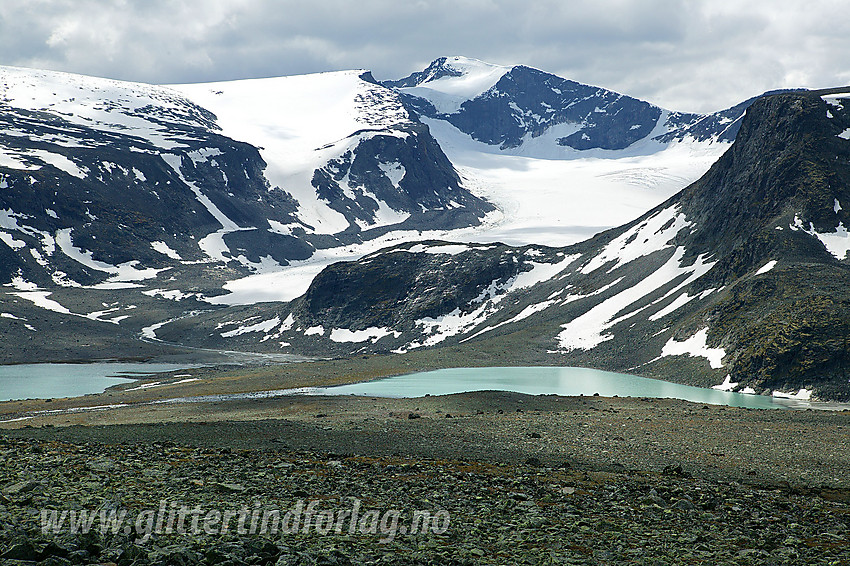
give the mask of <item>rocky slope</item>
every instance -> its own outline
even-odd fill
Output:
[[[663,400],[531,397],[492,391],[458,396],[386,400],[324,399],[318,410],[309,400],[281,401],[277,407],[255,400],[273,419],[232,422],[187,422],[105,426],[30,428],[0,433],[0,560],[9,564],[261,564],[285,566],[331,564],[655,564],[659,562],[705,564],[841,564],[850,558],[845,440],[839,430],[849,422],[846,413],[735,410]],[[416,510],[449,515],[445,530],[411,533]],[[94,528],[87,534],[70,532],[70,510],[92,512]],[[39,523],[41,509],[67,514],[61,528],[44,533]],[[301,500],[298,533],[291,522],[274,530],[272,510],[296,513]],[[386,522],[357,521],[353,530],[343,514],[359,505],[359,519],[376,510]],[[315,524],[327,512],[342,522],[339,530]],[[229,410],[228,403],[196,411],[200,419]],[[314,499],[312,526],[304,529],[306,506]],[[205,515],[216,511],[234,516],[204,522]],[[125,521],[110,529],[110,517]]]
[[[707,386],[764,393],[781,392],[847,400],[846,338],[849,318],[846,213],[841,203],[849,202],[850,115],[845,108],[847,95],[822,92],[780,94],[760,99],[750,107],[734,145],[703,178],[632,223],[568,248],[481,246],[429,242],[401,245],[364,257],[360,261],[332,266],[315,279],[306,296],[286,305],[250,309],[224,320],[214,317],[163,328],[163,336],[189,335],[210,345],[228,338],[243,346],[342,352],[402,351],[441,344],[474,344],[476,340],[499,340],[510,347],[548,352],[552,364],[603,366]]]

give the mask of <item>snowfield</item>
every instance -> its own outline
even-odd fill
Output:
[[[166,127],[169,122],[213,131],[256,147],[267,165],[265,175],[271,191],[284,190],[297,200],[297,224],[269,221],[273,232],[289,235],[296,226],[314,234],[335,234],[349,227],[349,221],[318,195],[312,181],[316,170],[356,149],[362,140],[375,136],[408,136],[402,129],[416,119],[405,109],[398,92],[373,82],[362,70],[214,83],[155,86],[19,68],[0,68],[0,98],[20,108],[58,113],[71,124],[139,137],[158,147],[162,160],[192,191],[198,201],[222,227],[197,241],[211,264],[236,259],[255,274],[222,284],[227,294],[203,299],[211,303],[229,305],[291,300],[303,294],[315,276],[330,263],[355,260],[388,246],[426,239],[453,241],[456,246],[413,247],[409,250],[443,254],[462,253],[472,242],[562,246],[576,243],[606,229],[621,225],[646,212],[701,176],[729,145],[689,140],[663,143],[650,139],[665,132],[669,112],[663,111],[650,135],[622,150],[577,150],[556,144],[557,140],[578,130],[579,124],[557,124],[511,149],[480,143],[443,120],[422,118],[456,169],[464,187],[498,207],[478,226],[453,230],[408,231],[392,230],[370,241],[318,250],[308,259],[283,267],[269,257],[251,263],[226,247],[225,235],[255,228],[238,222],[183,174],[183,163],[174,150],[184,148],[186,139]],[[186,289],[162,289],[161,270],[147,268],[134,261],[115,266],[95,259],[90,251],[75,246],[73,228],[38,235],[44,245],[28,250],[16,233],[36,235],[11,209],[0,214],[0,244],[47,262],[55,248],[81,265],[110,275],[103,288],[142,287],[143,293],[176,301],[199,295]],[[399,91],[428,99],[443,113],[456,112],[464,102],[489,91],[511,68],[455,56],[445,63],[458,76],[442,76]],[[670,218],[663,214],[643,228],[651,236],[631,244],[613,242],[604,253],[580,269],[586,273],[610,262],[609,270],[666,245],[656,229]],[[80,180],[95,174],[63,156],[42,150],[14,150],[0,149],[0,165],[27,171],[48,163]],[[585,315],[594,319],[595,331],[581,341],[570,337],[572,324],[566,324],[560,339],[565,350],[601,340],[615,313],[635,300],[638,288],[624,291]],[[478,313],[450,313],[437,320],[420,321],[433,344],[472,326],[490,312],[491,304]],[[399,224],[408,217],[375,197],[378,209],[373,222],[358,221],[362,229]],[[645,283],[646,293],[656,288],[656,280],[688,271],[689,280],[708,265],[699,264],[683,270],[673,262]],[[379,170],[396,188],[408,172],[405,164],[390,160],[378,163]],[[377,340],[385,330],[355,331],[331,329],[332,340]],[[551,266],[542,265],[514,285],[521,289],[557,275]],[[511,320],[518,321],[575,296],[567,294],[525,309]],[[184,164],[213,162],[221,151],[212,148],[191,151]],[[149,246],[165,258],[188,264],[165,241],[155,240]],[[835,235],[817,235],[832,249],[841,252],[846,232],[840,224]],[[60,312],[61,306],[41,294],[24,296],[34,304]],[[693,298],[681,294],[656,316],[666,315]],[[366,188],[350,186],[347,174],[339,184],[347,197]],[[256,331],[251,325],[225,332],[229,338]],[[57,132],[51,143],[80,143]],[[144,182],[145,174],[135,169],[124,172]],[[156,325],[146,328],[144,335],[155,339]],[[671,231],[681,229],[683,220],[677,218]],[[13,129],[7,135],[26,135]],[[156,119],[166,112],[167,121]]]
[[[394,232],[362,244],[317,251],[310,259],[283,268],[278,272],[260,273],[224,285],[229,294],[207,299],[214,304],[249,304],[266,301],[289,301],[303,294],[314,277],[326,266],[337,261],[353,261],[381,248],[411,240],[434,239],[464,243],[503,243],[517,246],[538,244],[565,246],[580,242],[600,232],[629,222],[662,202],[704,174],[729,145],[725,143],[674,142],[668,146],[650,141],[641,147],[614,152],[595,152],[597,156],[585,157],[573,149],[565,159],[544,159],[499,152],[492,147],[474,140],[445,122],[425,119],[435,137],[458,171],[466,188],[497,206],[498,210],[488,216],[481,226],[450,231]]]
[[[482,242],[501,242],[511,245],[542,244],[557,246],[574,244],[604,230],[629,222],[662,202],[703,175],[730,145],[725,143],[674,142],[669,145],[648,141],[620,151],[593,150],[582,152],[565,148],[559,158],[544,158],[520,154],[535,152],[522,146],[514,150],[501,151],[496,147],[476,141],[444,121],[423,119],[460,174],[467,189],[497,205],[501,214],[467,238]]]
[[[298,216],[304,224],[317,233],[333,234],[346,229],[349,224],[345,217],[319,198],[312,184],[313,172],[356,146],[362,137],[380,132],[386,135],[402,135],[389,129],[410,119],[394,92],[384,87],[365,81],[360,77],[367,71],[356,70],[274,78],[173,86],[169,87],[214,113],[224,135],[254,145],[268,165],[266,176],[272,189],[282,189],[294,196],[299,203]],[[398,221],[389,214],[389,224]],[[390,173],[395,179],[397,168]]]

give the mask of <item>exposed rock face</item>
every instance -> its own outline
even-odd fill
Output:
[[[502,245],[485,246],[470,248],[455,254],[412,252],[410,245],[383,251],[356,262],[337,263],[328,267],[315,278],[296,311],[307,322],[347,328],[353,320],[359,328],[380,327],[403,328],[416,319],[434,318],[485,300],[489,291],[495,294],[497,286],[506,284],[526,268],[524,263],[519,261],[524,251]],[[437,242],[425,242],[434,253],[453,246],[442,246]]]
[[[457,111],[450,113],[443,112],[426,98],[416,95],[424,93],[414,87],[427,87],[430,82],[452,76],[462,76],[462,72],[453,69],[452,63],[444,58],[436,60],[424,73],[417,73],[399,81],[391,81],[384,83],[400,89],[409,105],[424,116],[446,120],[476,140],[505,148],[519,147],[527,137],[538,137],[552,127],[564,124],[575,124],[575,131],[557,138],[558,144],[580,150],[595,148],[606,149],[621,149],[650,134],[663,111],[648,103],[607,90],[582,84],[528,67],[518,66],[507,69],[494,85],[482,93],[461,103]]]
[[[493,205],[474,195],[462,187],[454,168],[424,125],[420,123],[411,123],[395,130],[396,135],[378,135],[363,137],[355,149],[346,152],[315,172],[312,182],[320,198],[328,202],[330,207],[348,218],[351,224],[346,233],[372,237],[390,230],[405,229],[453,229],[477,224],[483,215],[495,209]]]
[[[595,87],[584,85],[527,67],[518,66],[511,69],[487,92],[463,104],[457,113],[446,115],[432,115],[445,119],[477,140],[504,147],[517,147],[526,135],[537,137],[551,126],[567,123],[584,123],[580,131],[559,138],[557,143],[579,150],[594,148],[607,149],[622,149],[649,134],[662,113],[660,109],[648,103]]]
[[[808,381],[815,382],[823,393],[847,397],[847,337],[850,332],[850,297],[846,291],[850,278],[845,227],[850,219],[840,203],[850,201],[850,143],[841,135],[850,128],[850,117],[839,98],[828,104],[817,95],[787,95],[766,98],[753,105],[733,147],[704,178],[687,189],[681,197],[682,210],[702,227],[687,243],[696,249],[713,249],[719,262],[705,278],[705,285],[732,285],[726,296],[702,312],[730,353],[728,363],[734,380],[753,382],[769,389],[803,388]],[[777,262],[775,268],[765,272],[768,262]]]
[[[223,226],[211,212],[213,208],[247,230],[269,229],[269,220],[290,224],[297,204],[284,192],[270,192],[261,174],[266,165],[252,146],[228,139],[202,127],[180,129],[171,125],[174,136],[184,135],[187,146],[167,152],[137,137],[72,124],[60,116],[5,107],[0,111],[1,141],[5,151],[24,157],[33,169],[0,168],[3,188],[0,192],[0,206],[6,217],[3,227],[18,244],[3,247],[4,260],[0,278],[6,282],[19,272],[25,279],[45,285],[65,273],[71,281],[88,285],[115,274],[110,266],[133,263],[137,270],[163,268],[174,263],[172,258],[154,249],[151,242],[161,242],[177,256],[187,261],[208,259],[197,242]],[[302,243],[289,236],[271,234],[274,244],[250,251],[252,256],[272,254],[282,261],[306,257]],[[200,184],[212,206],[205,206],[192,190]],[[90,262],[74,259],[73,248],[90,253]],[[214,155],[215,166],[200,157],[203,152]],[[237,231],[224,234],[225,241]]]

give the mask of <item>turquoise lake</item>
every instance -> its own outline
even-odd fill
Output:
[[[111,386],[132,381],[134,377],[148,376],[157,373],[185,369],[192,366],[183,364],[98,362],[81,364],[25,364],[0,366],[0,401],[34,398],[50,398],[73,397],[102,392]]]
[[[376,397],[421,397],[489,390],[509,391],[533,395],[591,396],[597,393],[602,396],[673,398],[700,403],[759,409],[802,408],[810,407],[840,409],[848,405],[826,406],[827,404],[736,393],[696,387],[630,375],[584,368],[566,367],[492,367],[488,368],[456,368],[417,373],[334,387],[319,387],[168,399],[157,402],[195,402],[274,397],[296,394],[309,395],[354,395]],[[188,364],[103,362],[84,364],[31,364],[0,366],[0,401],[33,398],[73,397],[102,392],[109,387],[161,372],[181,370],[199,366]]]
[[[442,395],[483,390],[503,390],[533,395],[554,394],[565,396],[591,396],[597,393],[602,396],[673,398],[702,403],[761,409],[799,406],[800,402],[763,396],[735,393],[690,386],[630,375],[584,368],[564,367],[502,367],[498,368],[457,368],[410,374],[343,386],[304,389],[301,393],[323,395],[355,395],[389,397],[421,397],[427,395]]]

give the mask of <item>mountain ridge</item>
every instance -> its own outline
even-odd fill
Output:
[[[476,66],[475,84],[450,83],[467,76],[444,68],[447,59],[389,88],[361,70],[251,82],[152,87],[37,73],[13,80],[6,69],[0,105],[0,259],[8,285],[0,304],[7,336],[25,336],[35,346],[53,340],[59,353],[130,351],[137,336],[158,340],[205,347],[321,355],[399,352],[433,347],[474,348],[481,340],[527,350],[536,363],[583,365],[629,371],[701,385],[759,392],[798,391],[830,398],[846,398],[846,278],[848,170],[846,90],[775,94],[709,116],[671,113],[650,104],[525,67]],[[608,151],[610,159],[639,151],[660,152],[689,141],[728,151],[698,180],[632,221],[572,245],[469,243],[496,206],[467,187],[469,170],[458,168],[431,133],[436,122],[468,129],[495,153],[508,155],[532,137],[569,140],[555,148],[565,161]],[[300,297],[290,302],[224,307],[209,304],[235,278],[275,271],[288,264],[316,269]],[[457,113],[422,114],[403,90],[437,82],[456,95]],[[570,131],[566,98],[559,98],[563,113],[550,103],[568,87],[578,89],[580,128]],[[64,322],[83,318],[92,336],[83,346]],[[425,239],[436,233],[451,235],[464,226],[463,243]],[[494,136],[473,128],[476,115],[489,117]],[[27,99],[27,89],[40,79],[51,85]],[[553,120],[525,110],[543,108],[553,106]],[[26,359],[24,350],[5,353],[7,361]],[[282,110],[269,116],[270,100],[277,100]]]
[[[308,351],[311,346],[341,353],[368,353],[443,345],[472,348],[477,340],[500,340],[519,347],[548,351],[549,363],[602,367],[728,390],[848,399],[846,345],[850,316],[850,265],[828,243],[849,218],[840,201],[850,199],[850,143],[842,137],[850,125],[841,95],[827,103],[824,92],[771,95],[752,104],[738,139],[704,177],[635,221],[568,248],[524,247],[427,242],[401,245],[328,269],[315,279],[306,296],[280,308],[251,309],[257,321],[275,311],[278,321],[264,334],[236,319],[223,329],[247,340],[283,341]],[[368,288],[377,300],[353,308],[351,301]],[[184,325],[163,329],[165,336],[191,331]],[[202,319],[193,321],[198,336],[207,327]],[[338,293],[343,279],[351,292]],[[524,336],[524,342],[514,343],[510,336]]]
[[[739,118],[756,97],[724,110],[709,114],[674,112],[603,88],[590,86],[523,65],[500,66],[462,57],[440,57],[425,69],[398,80],[388,80],[381,83],[399,91],[411,110],[425,117],[444,120],[476,140],[505,149],[513,149],[557,126],[565,130],[555,139],[557,145],[581,151],[590,149],[621,150],[645,138],[665,143],[689,136],[699,141],[732,141],[740,125]],[[481,120],[485,115],[496,120]]]

